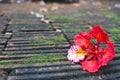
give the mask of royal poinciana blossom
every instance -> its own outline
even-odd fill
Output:
[[[88,32],[81,32],[76,35],[74,39],[75,44],[71,46],[69,50],[68,49],[68,54],[67,56],[69,60],[76,63],[80,63],[82,66],[83,70],[86,70],[90,72],[94,72],[98,71],[98,69],[102,66],[107,65],[110,60],[112,60],[115,55],[114,50],[114,44],[110,41],[107,33],[102,29],[101,25],[95,25],[97,26],[93,26],[91,30]],[[106,44],[106,47],[101,47],[102,42],[103,43]]]

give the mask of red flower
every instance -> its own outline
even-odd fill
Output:
[[[91,32],[82,32],[76,35],[74,39],[76,45],[78,45],[80,49],[76,50],[78,49],[75,50],[74,48],[73,52],[74,50],[74,54],[78,52],[76,51],[78,51],[80,55],[77,57],[77,61],[79,61],[82,66],[83,70],[86,70],[90,72],[94,72],[98,71],[101,66],[106,65],[107,65],[110,60],[112,60],[115,55],[114,50],[114,45],[113,43],[109,41],[109,38],[107,34],[102,28],[100,25],[95,25],[97,26],[93,26],[93,28],[89,31]],[[108,46],[105,48],[101,48],[100,46],[101,42],[103,42]],[[84,57],[85,58],[79,59],[80,56],[80,58],[83,56],[83,52],[82,52],[82,56],[81,54],[81,50],[82,51],[85,51]],[[93,44],[95,43],[91,40],[94,38],[97,42],[97,44]],[[72,51],[70,52],[73,53]],[[76,61],[71,61],[74,62]],[[69,55],[70,57],[70,54]]]
[[[76,44],[82,47],[83,48],[87,48],[90,42],[90,39],[91,37],[89,32],[80,32],[80,33],[76,35],[74,39],[75,43]]]

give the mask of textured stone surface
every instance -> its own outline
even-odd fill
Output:
[[[0,80],[54,80],[119,80],[120,78],[120,44],[120,31],[119,27],[120,19],[119,12],[118,8],[115,8],[114,5],[120,3],[120,1],[112,0],[108,2],[107,0],[106,1],[100,0],[101,1],[87,0],[79,0],[81,1],[77,4],[56,4],[59,6],[59,10],[55,11],[51,11],[52,5],[50,4],[46,5],[48,12],[46,13],[46,17],[51,19],[55,22],[51,25],[51,24],[42,23],[39,18],[37,18],[29,13],[32,10],[36,11],[37,13],[39,5],[36,3],[13,4],[4,4],[4,5],[0,3],[0,9],[4,11],[9,17],[11,20],[10,24],[6,27],[2,26],[5,25],[7,21],[3,18],[0,17],[0,69],[2,72],[0,71]],[[89,31],[88,27],[89,27],[88,23],[95,24],[101,24],[105,30],[109,33],[110,38],[114,41],[115,45],[115,50],[116,54],[115,58],[111,61],[109,63],[107,66],[101,67],[99,71],[95,73],[90,73],[86,71],[82,70],[81,65],[75,64],[68,61],[66,55],[67,55],[67,51],[73,42],[74,36],[78,33],[82,31]],[[9,7],[7,6],[10,5]]]

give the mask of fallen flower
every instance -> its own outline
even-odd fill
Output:
[[[79,62],[82,66],[83,70],[87,70],[89,72],[97,72],[101,66],[107,65],[109,61],[113,59],[115,55],[114,50],[114,44],[110,41],[107,33],[103,30],[101,25],[96,25],[88,32],[81,32],[76,35],[74,39],[75,44],[71,46],[69,50],[68,51],[68,60],[69,60],[76,63],[77,62]],[[104,42],[107,46],[108,47],[103,47],[99,46]],[[94,42],[95,41],[97,42]]]

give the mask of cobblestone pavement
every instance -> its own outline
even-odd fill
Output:
[[[49,24],[42,22],[41,22],[40,18],[36,18],[35,16],[30,14],[30,10],[31,11],[39,12],[39,8],[42,9],[43,7],[38,4],[40,3],[33,3],[11,4],[4,4],[0,3],[0,80],[120,80],[120,53],[119,55],[120,49],[120,15],[120,1],[116,0],[84,0],[80,0],[80,2],[78,3],[69,4],[57,3],[49,3],[45,6],[44,6],[47,10],[47,12],[43,14],[54,22],[50,24]],[[67,51],[69,48],[72,43],[73,45],[73,39],[76,34],[81,31],[88,31],[88,25],[85,23],[90,23],[94,25],[97,24],[101,24],[105,30],[106,31],[108,32],[111,40],[114,41],[116,54],[115,58],[111,61],[109,63],[107,66],[103,67],[96,73],[89,73],[85,71],[83,71],[80,65],[69,62],[66,57],[67,53]]]

